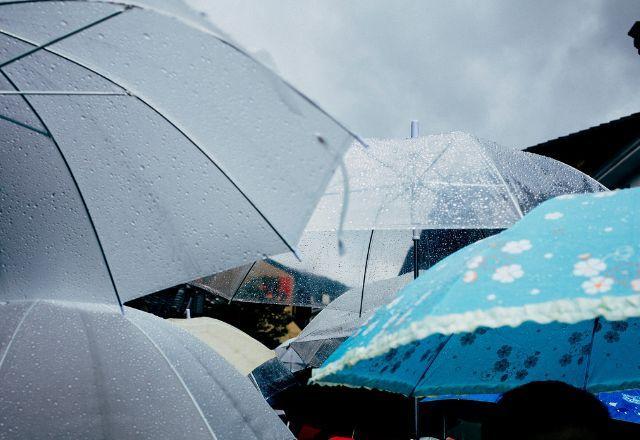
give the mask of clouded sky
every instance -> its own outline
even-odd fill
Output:
[[[634,21],[640,20],[640,0],[474,0],[434,1],[322,0],[187,0],[196,9],[206,12],[214,23],[251,51],[263,50],[268,52],[279,72],[302,91],[363,137],[408,137],[410,119],[420,119],[423,134],[457,130],[466,131],[511,147],[525,147],[640,111],[640,58],[627,34]]]

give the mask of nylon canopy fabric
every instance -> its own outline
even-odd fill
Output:
[[[265,302],[323,307],[349,289],[361,288],[366,299],[369,284],[413,271],[413,228],[419,231],[419,270],[425,270],[456,249],[507,228],[544,200],[562,194],[602,191],[604,187],[581,172],[547,157],[505,148],[465,133],[455,132],[401,140],[366,139],[367,149],[354,143],[345,155],[348,195],[343,234],[338,237],[345,181],[342,169],[336,170],[299,243],[300,262],[291,254],[276,255],[267,260],[196,280],[192,284],[229,299],[252,302]],[[339,238],[344,246],[340,250]]]
[[[3,189],[0,219],[0,240],[3,244],[3,264],[0,268],[0,287],[4,299],[47,298],[87,301],[125,301],[211,273],[215,273],[285,251],[293,251],[303,229],[353,136],[323,111],[241,50],[214,35],[212,28],[175,1],[97,2],[88,1],[0,2],[0,185]]]
[[[260,342],[237,328],[220,320],[207,317],[198,317],[187,319],[180,319],[172,318],[167,321],[187,331],[211,348],[239,371],[243,375],[248,376],[268,401],[283,390],[292,386],[296,383],[289,370],[277,359],[275,351],[269,349]]]
[[[222,321],[207,317],[199,317],[188,319],[167,319],[173,324],[187,331],[213,349],[242,374],[247,375],[256,368],[270,359],[276,357],[276,353],[268,348],[258,341],[235,327]]]
[[[125,315],[121,314],[118,307],[91,303],[44,301],[13,301],[0,303],[0,437],[7,439],[73,438],[100,439],[104,438],[241,439],[290,439],[294,438],[251,383],[211,349],[188,333],[150,314],[127,308]]]

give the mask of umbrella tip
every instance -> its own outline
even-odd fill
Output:
[[[419,121],[417,120],[411,120],[411,129],[410,127],[411,138],[415,138],[420,136],[420,128]]]

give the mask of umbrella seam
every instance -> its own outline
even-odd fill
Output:
[[[97,25],[117,16],[131,8],[127,6],[125,9],[117,11],[90,23],[53,39],[45,43],[39,45],[35,45],[35,47],[12,58],[6,61],[0,63],[0,68],[2,68],[41,50],[45,49],[49,46],[57,43]]]
[[[359,311],[359,317],[363,316],[362,315],[363,304],[364,298],[364,294],[366,279],[368,264],[370,253],[373,235],[374,235],[374,231],[372,228],[371,232],[367,250],[363,275],[360,304]]]
[[[257,262],[258,261],[254,261],[249,269],[235,290],[233,294],[229,300],[229,304],[231,304],[231,303],[237,294],[238,294],[244,283],[248,277],[251,271]]]
[[[584,380],[583,385],[583,389],[587,391],[587,387],[589,376],[589,371],[591,363],[593,348],[594,350],[595,335],[598,330],[598,326],[600,321],[600,317],[599,316],[594,319],[594,322],[591,337],[590,348],[586,364]]]
[[[523,213],[519,204],[517,201],[515,196],[510,189],[506,182],[506,181],[491,158],[487,157],[483,148],[478,149],[482,152],[481,156],[487,164],[491,166],[504,186],[511,201],[520,217],[521,218],[525,217]]]
[[[103,246],[98,231],[83,194],[68,161],[47,125],[38,113],[27,97],[22,96],[23,100],[31,110],[42,125],[50,134],[50,138],[61,157],[75,186],[82,203],[95,236],[109,276],[122,315],[124,315],[124,311],[123,304],[118,291],[115,280],[113,275]],[[7,74],[0,67],[0,72],[11,85],[13,87],[17,90],[20,90]]]
[[[144,99],[128,90],[117,82],[78,61],[57,52],[49,48],[45,47],[40,49],[57,56],[89,71],[95,74],[126,91],[128,95],[138,100],[147,107],[158,115],[176,130],[209,160],[227,180],[243,197],[249,204],[267,224],[270,228],[291,252],[299,259],[299,253],[294,246],[289,243],[248,196],[220,165],[174,122]],[[0,30],[0,33],[7,35],[29,44],[35,44],[26,39],[8,33]]]
[[[141,328],[138,324],[131,320],[127,321],[138,329],[156,349],[173,372],[194,405],[198,413],[201,417],[213,439],[217,440],[217,437],[214,432],[202,410],[202,409],[189,389],[181,375],[158,344],[152,339],[148,333]]]
[[[22,326],[27,316],[31,311],[40,301],[39,300],[32,303],[30,307],[27,309],[19,322],[16,327],[8,343],[0,360],[0,369],[1,369],[5,361],[9,351],[14,341],[14,340]]]
[[[450,334],[447,338],[443,343],[437,352],[428,364],[422,374],[419,378],[409,394],[409,396],[414,395],[415,392],[420,383],[424,378],[436,360],[439,355],[441,354],[445,347],[452,338],[453,334]]]

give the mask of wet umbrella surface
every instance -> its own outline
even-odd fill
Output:
[[[337,170],[306,228],[299,245],[301,262],[291,254],[276,255],[264,261],[195,281],[193,284],[232,300],[318,306],[322,307],[349,289],[360,289],[364,303],[369,284],[413,271],[414,231],[420,236],[418,269],[426,269],[445,256],[463,246],[507,228],[541,202],[560,194],[602,191],[602,185],[577,170],[546,157],[505,148],[465,133],[454,132],[402,140],[367,139],[367,149],[354,143],[345,156],[345,168]],[[339,250],[338,239],[346,191],[348,198],[342,233],[343,253]]]
[[[179,328],[152,315],[126,307],[124,317],[117,306],[53,301],[12,301],[0,304],[0,437],[8,439],[69,438],[97,438],[254,439],[289,439],[294,438],[252,384],[221,357],[200,341]]]
[[[2,247],[0,286],[3,298],[55,298],[85,301],[125,301],[202,276],[227,269],[270,255],[292,250],[343,154],[354,138],[349,132],[247,54],[219,38],[176,2],[95,2],[91,1],[9,2],[0,0],[0,205],[0,240]]]

